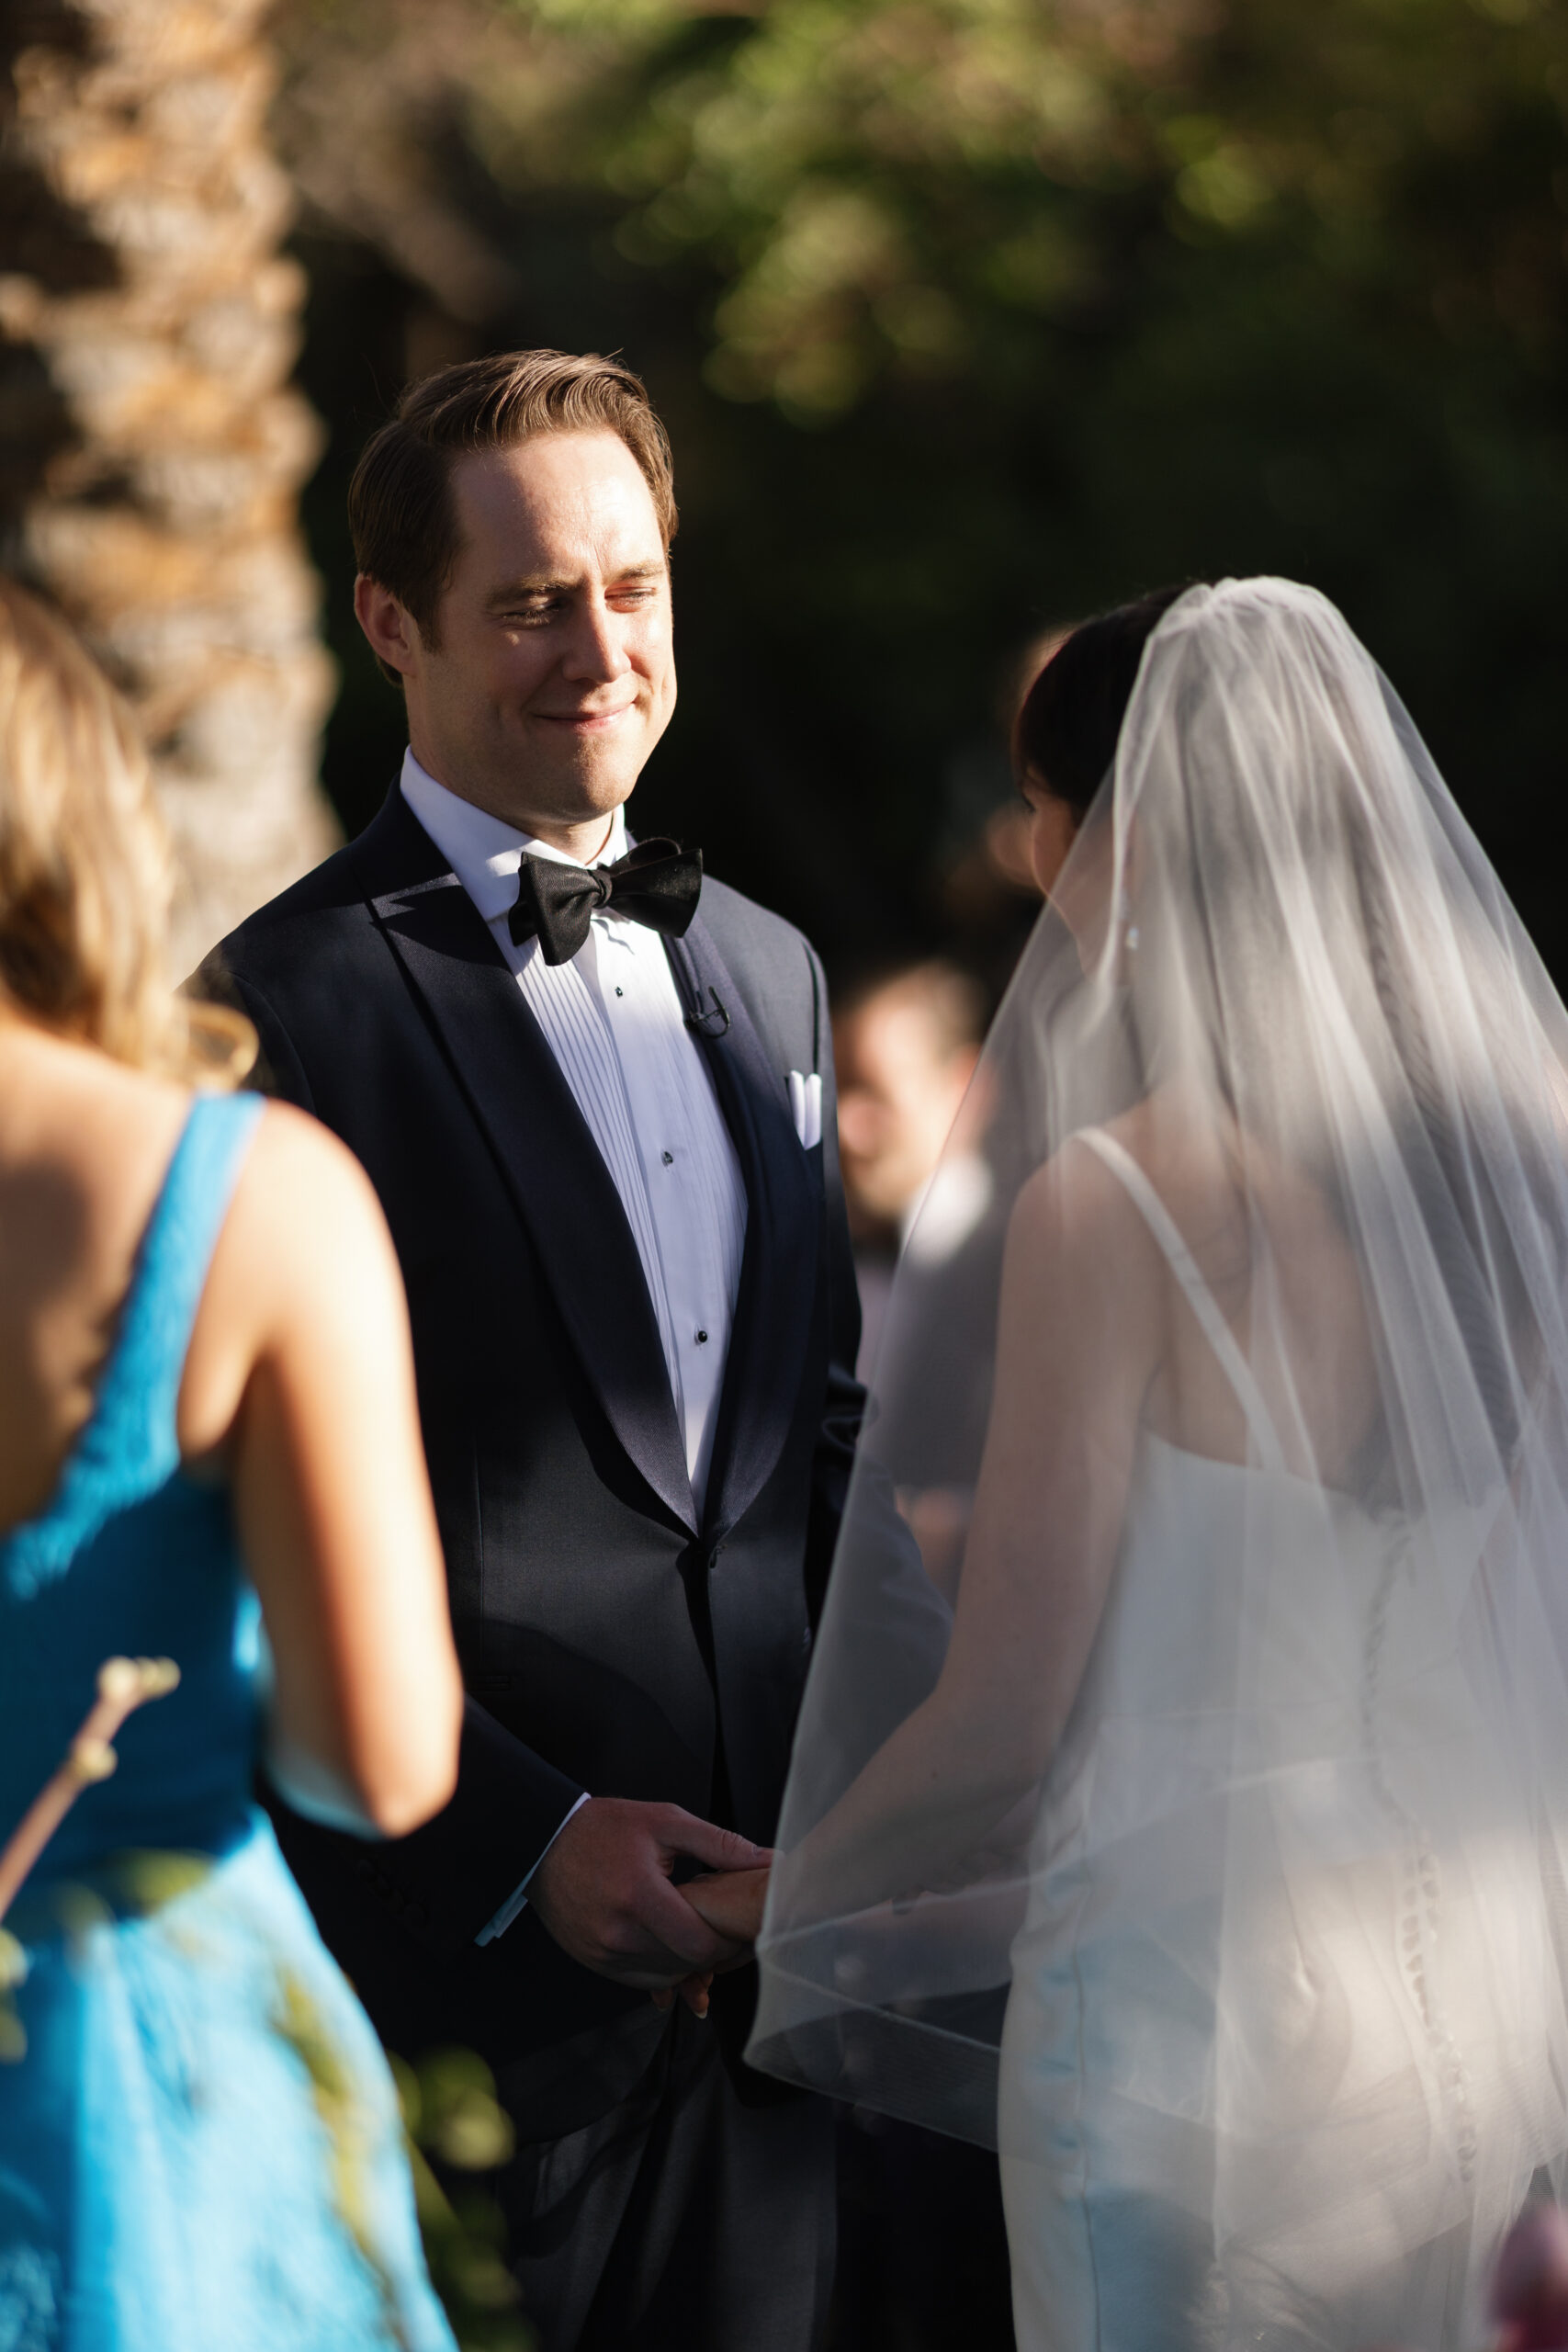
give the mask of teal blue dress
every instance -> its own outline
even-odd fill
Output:
[[[178,1690],[132,1714],[117,1739],[118,1772],[81,1794],[7,1918],[28,1967],[0,2017],[0,2352],[453,2352],[453,2340],[425,2277],[391,2078],[366,2017],[324,1948],[250,1791],[257,1738],[258,1611],[236,1547],[228,1491],[182,1474],[175,1432],[176,1401],[188,1340],[213,1247],[262,1106],[254,1096],[197,1099],[152,1214],[94,1408],[45,1512],[0,1541],[0,1845],[57,1767],[94,1699],[97,1667],[110,1655],[170,1656],[181,1668]]]

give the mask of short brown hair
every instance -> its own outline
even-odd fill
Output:
[[[429,645],[436,646],[435,615],[458,550],[457,523],[449,482],[454,460],[458,455],[512,447],[544,433],[609,430],[623,440],[645,475],[667,551],[678,526],[669,439],[639,379],[619,361],[594,354],[574,356],[547,349],[498,354],[449,367],[405,388],[393,416],[374,434],[360,458],[348,493],[348,511],[357,569],[396,595]],[[397,673],[383,662],[384,674],[400,684]]]

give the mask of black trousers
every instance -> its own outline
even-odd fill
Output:
[[[527,2139],[531,2113],[548,2113],[550,2098],[531,2098],[527,2071],[499,2086],[519,2132],[517,2153],[496,2183],[509,2233],[509,2259],[543,2352],[818,2352],[826,2332],[835,2241],[834,2120],[828,2103],[803,2096],[758,2102],[739,2093],[714,2023],[695,2020],[680,2004],[652,2031],[646,2018],[631,2020],[623,2047],[641,2070],[607,2112],[549,2139]]]
[[[1015,2352],[1009,2252],[997,2157],[990,2151],[861,2109],[838,2109],[840,2239],[828,2352]]]

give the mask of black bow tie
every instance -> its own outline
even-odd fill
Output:
[[[620,860],[591,869],[525,854],[520,863],[518,897],[507,919],[514,944],[537,934],[545,962],[555,967],[572,958],[587,940],[592,916],[598,909],[612,904],[616,914],[677,938],[686,933],[696,909],[702,884],[702,852],[685,852],[671,839],[655,838],[641,842]]]

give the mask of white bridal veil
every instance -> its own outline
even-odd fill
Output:
[[[1533,2181],[1558,2180],[1568,2125],[1568,1019],[1399,700],[1336,610],[1314,591],[1258,579],[1188,592],[1151,635],[1109,775],[1010,988],[924,1216],[941,1225],[955,1184],[969,1203],[964,1261],[915,1246],[896,1280],[868,1426],[800,1721],[765,1928],[752,2062],[777,2075],[1002,2149],[1017,2261],[1023,2166],[1043,2217],[1097,2186],[1175,2216],[1211,2265],[1211,2335],[1363,2343],[1362,2327],[1457,2345],[1478,2323],[1477,2279]],[[976,1430],[963,1460],[923,1441],[936,1395],[951,1430]]]

